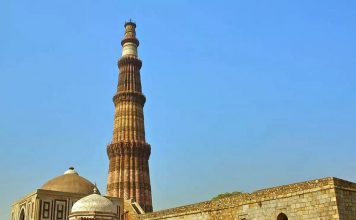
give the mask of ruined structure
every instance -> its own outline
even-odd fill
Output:
[[[135,32],[136,24],[130,21],[125,24],[125,33],[122,43],[122,55],[118,62],[119,70],[119,80],[116,93],[113,98],[115,106],[114,128],[112,141],[107,147],[107,153],[110,161],[107,183],[107,196],[101,196],[95,189],[95,185],[81,176],[72,167],[61,176],[50,180],[37,190],[15,203],[12,207],[12,220],[82,220],[86,219],[95,220],[156,220],[160,219],[175,220],[329,220],[356,220],[356,183],[351,182],[332,177],[275,187],[212,200],[190,205],[153,212],[148,160],[151,152],[150,145],[146,143],[145,136],[143,108],[146,100],[141,88],[140,71],[142,63],[138,57],[137,48],[139,44]]]
[[[145,136],[143,108],[146,100],[142,93],[140,75],[140,70],[142,63],[138,56],[137,48],[139,45],[135,30],[136,24],[130,21],[125,24],[125,35],[121,43],[122,47],[122,57],[118,60],[119,74],[119,80],[117,88],[117,93],[114,95],[113,100],[115,107],[114,128],[112,142],[107,147],[107,153],[110,161],[107,185],[107,194],[110,196],[128,199],[133,199],[147,212],[152,212],[152,204],[150,180],[148,160],[150,156],[151,150],[150,145],[146,143]]]
[[[150,213],[142,215],[136,215],[134,219],[143,220],[156,220],[161,219],[178,220],[289,220],[351,220],[356,220],[356,183],[350,182],[336,178],[325,178],[259,190],[252,193],[246,193],[239,195],[218,199],[213,199],[209,201]]]

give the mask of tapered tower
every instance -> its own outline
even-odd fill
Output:
[[[147,212],[152,212],[152,204],[150,180],[148,159],[149,160],[151,150],[150,145],[146,143],[145,136],[143,108],[146,100],[144,95],[142,94],[140,74],[142,63],[138,57],[137,48],[139,45],[135,30],[136,24],[130,21],[125,23],[125,35],[121,42],[122,48],[122,55],[118,62],[119,72],[119,80],[116,93],[113,98],[115,107],[114,128],[112,142],[107,147],[107,153],[110,161],[107,188],[107,195],[115,197],[119,197],[127,199],[133,199],[140,204],[143,209]]]

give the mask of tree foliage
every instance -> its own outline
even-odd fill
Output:
[[[220,199],[233,196],[240,195],[243,193],[239,191],[235,191],[233,192],[227,192],[220,194],[219,194],[211,199],[214,199],[212,200]]]

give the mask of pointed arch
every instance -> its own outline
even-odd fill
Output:
[[[23,209],[22,208],[19,216],[19,220],[25,220],[25,210]]]
[[[282,213],[281,213],[277,216],[277,220],[288,220],[288,218],[286,214]]]

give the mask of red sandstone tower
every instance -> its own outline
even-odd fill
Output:
[[[107,188],[107,194],[110,196],[119,197],[127,199],[134,199],[147,212],[152,212],[152,204],[150,180],[148,159],[149,160],[151,150],[150,145],[146,143],[145,136],[143,108],[146,100],[142,93],[140,75],[140,70],[142,63],[138,57],[137,48],[139,45],[135,30],[136,24],[130,21],[125,23],[125,35],[121,42],[122,48],[122,55],[118,62],[119,72],[119,79],[117,91],[113,98],[115,106],[114,129],[112,142],[107,147],[107,153],[110,161]]]

